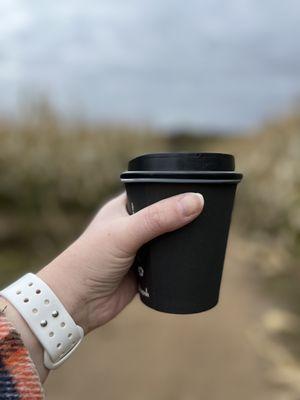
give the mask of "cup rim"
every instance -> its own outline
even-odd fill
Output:
[[[193,183],[214,184],[222,184],[220,183],[228,184],[236,184],[240,182],[242,178],[241,176],[241,178],[231,179],[188,179],[156,178],[121,178],[122,183],[186,183],[190,184]]]
[[[138,171],[130,170],[126,170],[128,171],[124,171],[121,175],[126,174],[149,175],[154,175],[152,174],[159,175],[163,175],[167,174],[174,175],[178,174],[179,175],[190,174],[188,175],[212,174],[210,175],[217,174],[222,174],[226,175],[231,174],[240,174],[234,171],[210,171],[180,170],[176,171],[172,170],[163,170],[165,171],[159,170],[156,171],[152,170],[146,171],[136,170]]]

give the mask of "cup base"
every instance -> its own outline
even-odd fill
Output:
[[[180,314],[184,315],[200,313],[207,311],[217,306],[219,299],[217,299],[213,302],[208,305],[203,306],[203,305],[199,306],[199,305],[194,307],[188,306],[190,307],[171,307],[164,305],[159,305],[155,304],[152,302],[148,301],[146,297],[140,295],[140,299],[144,305],[145,304],[148,307],[157,311],[165,313],[174,314]]]

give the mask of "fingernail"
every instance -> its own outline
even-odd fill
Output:
[[[199,193],[188,193],[186,194],[185,194],[180,198],[178,202],[180,210],[183,215],[183,216],[188,217],[200,212],[202,210],[204,202],[203,196]]]

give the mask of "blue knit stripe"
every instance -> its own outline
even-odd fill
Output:
[[[21,399],[20,395],[19,395],[12,377],[6,368],[2,358],[0,354],[0,400],[21,400]]]

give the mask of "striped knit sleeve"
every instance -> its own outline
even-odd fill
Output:
[[[0,400],[43,400],[44,398],[43,390],[41,385],[37,371],[22,340],[20,335],[12,325],[5,317],[4,313],[0,309]]]

